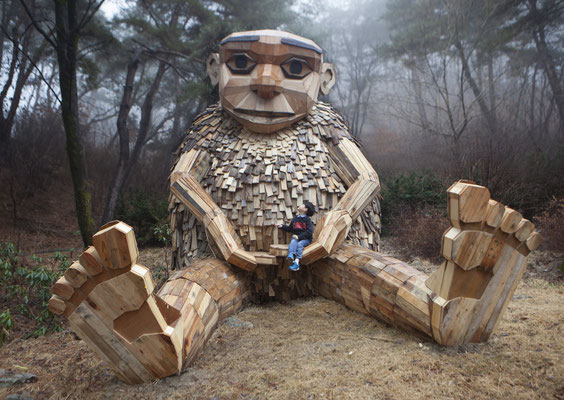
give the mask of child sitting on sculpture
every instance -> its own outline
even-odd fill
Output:
[[[303,249],[311,243],[313,237],[314,227],[310,217],[314,215],[315,211],[315,207],[310,201],[306,201],[298,207],[298,215],[294,216],[289,225],[278,224],[278,228],[288,232],[292,233],[292,238],[288,248],[288,259],[294,263],[288,268],[293,271],[299,271],[299,263],[302,257]]]

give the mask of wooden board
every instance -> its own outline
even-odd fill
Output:
[[[181,157],[195,150],[209,161],[209,169],[200,181],[204,189],[223,211],[238,235],[247,251],[269,251],[271,244],[289,244],[289,235],[275,227],[280,223],[289,222],[299,204],[306,200],[311,201],[319,211],[313,218],[315,224],[326,211],[335,207],[349,185],[343,179],[337,167],[338,163],[331,159],[330,149],[346,138],[352,144],[356,146],[341,117],[327,104],[317,101],[311,113],[288,129],[266,135],[249,132],[221,110],[217,105],[211,107],[196,119],[191,130],[178,150],[179,163],[188,168],[194,163]],[[210,248],[203,225],[175,196],[171,196],[169,206],[173,235],[173,268],[187,267],[194,258],[210,255]],[[374,249],[378,247],[380,226],[380,210],[378,201],[374,201],[365,208],[361,215],[352,225],[348,234],[348,240],[353,243]]]

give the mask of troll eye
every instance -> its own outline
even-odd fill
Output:
[[[281,67],[286,77],[293,79],[302,79],[312,72],[312,68],[309,65],[305,60],[299,58],[293,57],[281,64]]]
[[[235,53],[227,60],[226,64],[233,74],[249,74],[253,69],[256,65],[256,62],[249,56],[245,53]]]

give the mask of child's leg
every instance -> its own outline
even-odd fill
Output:
[[[298,264],[300,260],[301,260],[303,252],[303,249],[309,245],[311,241],[307,240],[302,240],[298,242],[296,252],[296,258],[295,260]]]
[[[298,245],[298,240],[293,238],[292,238],[290,243],[288,247],[288,256],[286,257],[293,259],[296,257]]]

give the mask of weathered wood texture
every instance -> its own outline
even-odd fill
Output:
[[[289,235],[277,229],[276,225],[290,220],[298,205],[307,200],[315,204],[319,211],[314,217],[314,224],[327,211],[335,207],[348,188],[362,173],[362,160],[353,166],[354,160],[347,160],[347,148],[355,145],[341,117],[328,104],[317,102],[307,117],[288,128],[268,135],[252,133],[223,112],[218,106],[212,106],[195,120],[192,129],[179,149],[177,163],[174,169],[176,173],[190,170],[229,219],[247,251],[269,251],[270,244],[289,243]],[[194,257],[208,256],[210,249],[203,224],[172,194],[170,200],[170,222],[173,233],[173,264],[176,269],[188,266]],[[378,249],[380,229],[380,204],[375,200],[358,212],[359,216],[352,225],[348,234],[348,241],[367,248]]]
[[[138,383],[168,376],[177,372],[181,366],[183,358],[180,313],[153,294],[154,286],[149,269],[137,264],[138,252],[132,227],[117,221],[107,225],[93,237],[94,246],[87,249],[55,285],[49,307],[52,312],[68,317],[71,327],[101,358],[107,362],[121,379],[128,383]]]
[[[459,181],[448,189],[448,211],[453,227],[445,232],[442,243],[442,254],[446,260],[441,266],[427,281],[427,286],[434,292],[432,300],[432,326],[434,340],[445,345],[454,345],[464,343],[486,341],[492,334],[500,320],[526,268],[526,256],[540,244],[539,234],[534,231],[534,225],[516,211],[490,199],[489,191],[485,188],[465,181]]]
[[[293,272],[288,269],[289,263],[285,261],[285,255],[279,258],[279,264],[276,266],[258,266],[251,277],[252,298],[254,302],[261,303],[275,300],[278,301],[286,301],[300,297],[305,297],[313,294],[311,286],[311,277],[310,270],[306,268],[302,268],[297,272]]]
[[[192,361],[201,350],[216,326],[218,320],[238,311],[249,297],[249,276],[243,271],[234,273],[226,262],[215,259],[202,260],[194,264],[191,269],[175,273],[157,295],[153,293],[154,285],[148,268],[136,264],[138,253],[132,228],[121,222],[114,222],[94,235],[94,246],[87,249],[57,282],[54,286],[49,308],[53,313],[68,317],[71,327],[115,372],[119,378],[128,383],[141,383],[175,374]]]
[[[448,189],[448,212],[452,227],[443,235],[441,252],[446,262],[429,277],[402,262],[377,253],[380,231],[379,178],[350,134],[342,119],[329,105],[315,100],[322,80],[327,92],[334,79],[323,73],[322,52],[315,44],[283,32],[261,31],[234,34],[223,40],[220,55],[210,58],[209,70],[215,61],[221,64],[219,75],[212,76],[212,81],[219,81],[222,106],[214,105],[198,116],[180,148],[170,177],[171,193],[169,205],[172,242],[174,273],[156,296],[149,270],[137,264],[138,251],[131,227],[118,221],[107,224],[93,238],[93,243],[55,284],[49,306],[51,312],[68,317],[71,326],[124,382],[132,383],[144,382],[178,373],[196,358],[221,319],[241,309],[247,300],[288,299],[317,293],[396,326],[422,333],[447,346],[487,340],[497,325],[525,269],[527,254],[542,241],[532,225],[517,212],[491,200],[488,189],[462,180]],[[275,226],[289,221],[304,200],[313,203],[319,211],[312,219],[316,226],[312,244],[305,249],[300,272],[289,272],[286,257],[290,235]],[[289,55],[308,58],[308,62],[295,60],[312,73],[301,77],[303,86],[284,80]],[[258,57],[249,74],[235,65],[226,65],[241,51],[248,51]],[[211,254],[218,257],[192,261]]]
[[[462,181],[456,183],[448,190],[449,204],[449,216],[454,226],[446,231],[443,237],[442,253],[446,261],[429,277],[400,261],[357,246],[343,245],[332,255],[313,264],[311,283],[315,293],[340,302],[357,311],[369,314],[390,324],[424,333],[443,345],[452,345],[486,341],[494,331],[515,290],[526,267],[526,257],[540,242],[532,224],[515,211],[491,200],[487,188]]]
[[[419,271],[398,260],[358,246],[343,244],[336,252],[328,257],[316,262],[311,266],[312,286],[315,293],[322,296],[339,302],[356,311],[370,315],[386,323],[432,336],[430,313],[430,296],[432,292],[425,285],[426,275]]]
[[[244,250],[240,239],[224,212],[217,206],[212,198],[202,187],[193,175],[186,173],[173,173],[171,191],[182,203],[205,226],[210,242],[212,240],[217,254],[225,260],[234,265],[244,270],[251,271],[256,268],[256,260],[254,255]]]
[[[249,300],[250,293],[249,274],[231,266],[224,261],[212,258],[197,261],[187,269],[175,272],[160,290],[159,295],[164,301],[179,310],[184,320],[184,330],[183,334],[185,349],[184,368],[190,365],[204,347],[205,343],[216,328],[219,321],[239,311]]]
[[[340,302],[354,310],[371,315],[387,323],[426,335],[447,346],[487,340],[495,329],[525,270],[526,257],[541,241],[532,224],[515,211],[489,199],[488,189],[466,182],[458,182],[449,189],[449,216],[453,225],[443,236],[442,252],[446,262],[429,277],[400,261],[357,245],[343,244],[332,250],[332,254],[303,267],[298,273],[288,271],[284,245],[273,244],[268,252],[254,252],[252,256],[264,263],[251,272],[240,269],[224,261],[213,258],[197,261],[188,268],[174,273],[156,297],[149,270],[137,264],[138,253],[131,227],[121,222],[111,223],[93,237],[94,246],[86,250],[55,285],[49,307],[52,312],[69,317],[71,326],[116,373],[126,383],[144,382],[176,373],[191,363],[200,352],[221,319],[238,311],[251,298],[260,301],[269,298],[284,300],[314,293]],[[321,242],[322,232],[316,232],[315,240]],[[343,210],[326,213],[326,218]]]
[[[222,40],[218,54],[214,55],[217,62],[217,76],[213,69],[208,69],[212,83],[217,82],[222,106],[235,119],[249,130],[267,135],[289,126],[305,117],[310,111],[317,100],[319,89],[326,95],[334,82],[334,72],[328,75],[333,79],[328,79],[322,73],[333,66],[323,63],[323,52],[313,41],[285,32],[273,30],[262,30],[258,31],[235,32]],[[249,67],[242,70],[234,62],[237,58]],[[290,64],[295,64],[300,72],[294,74],[290,73]]]

